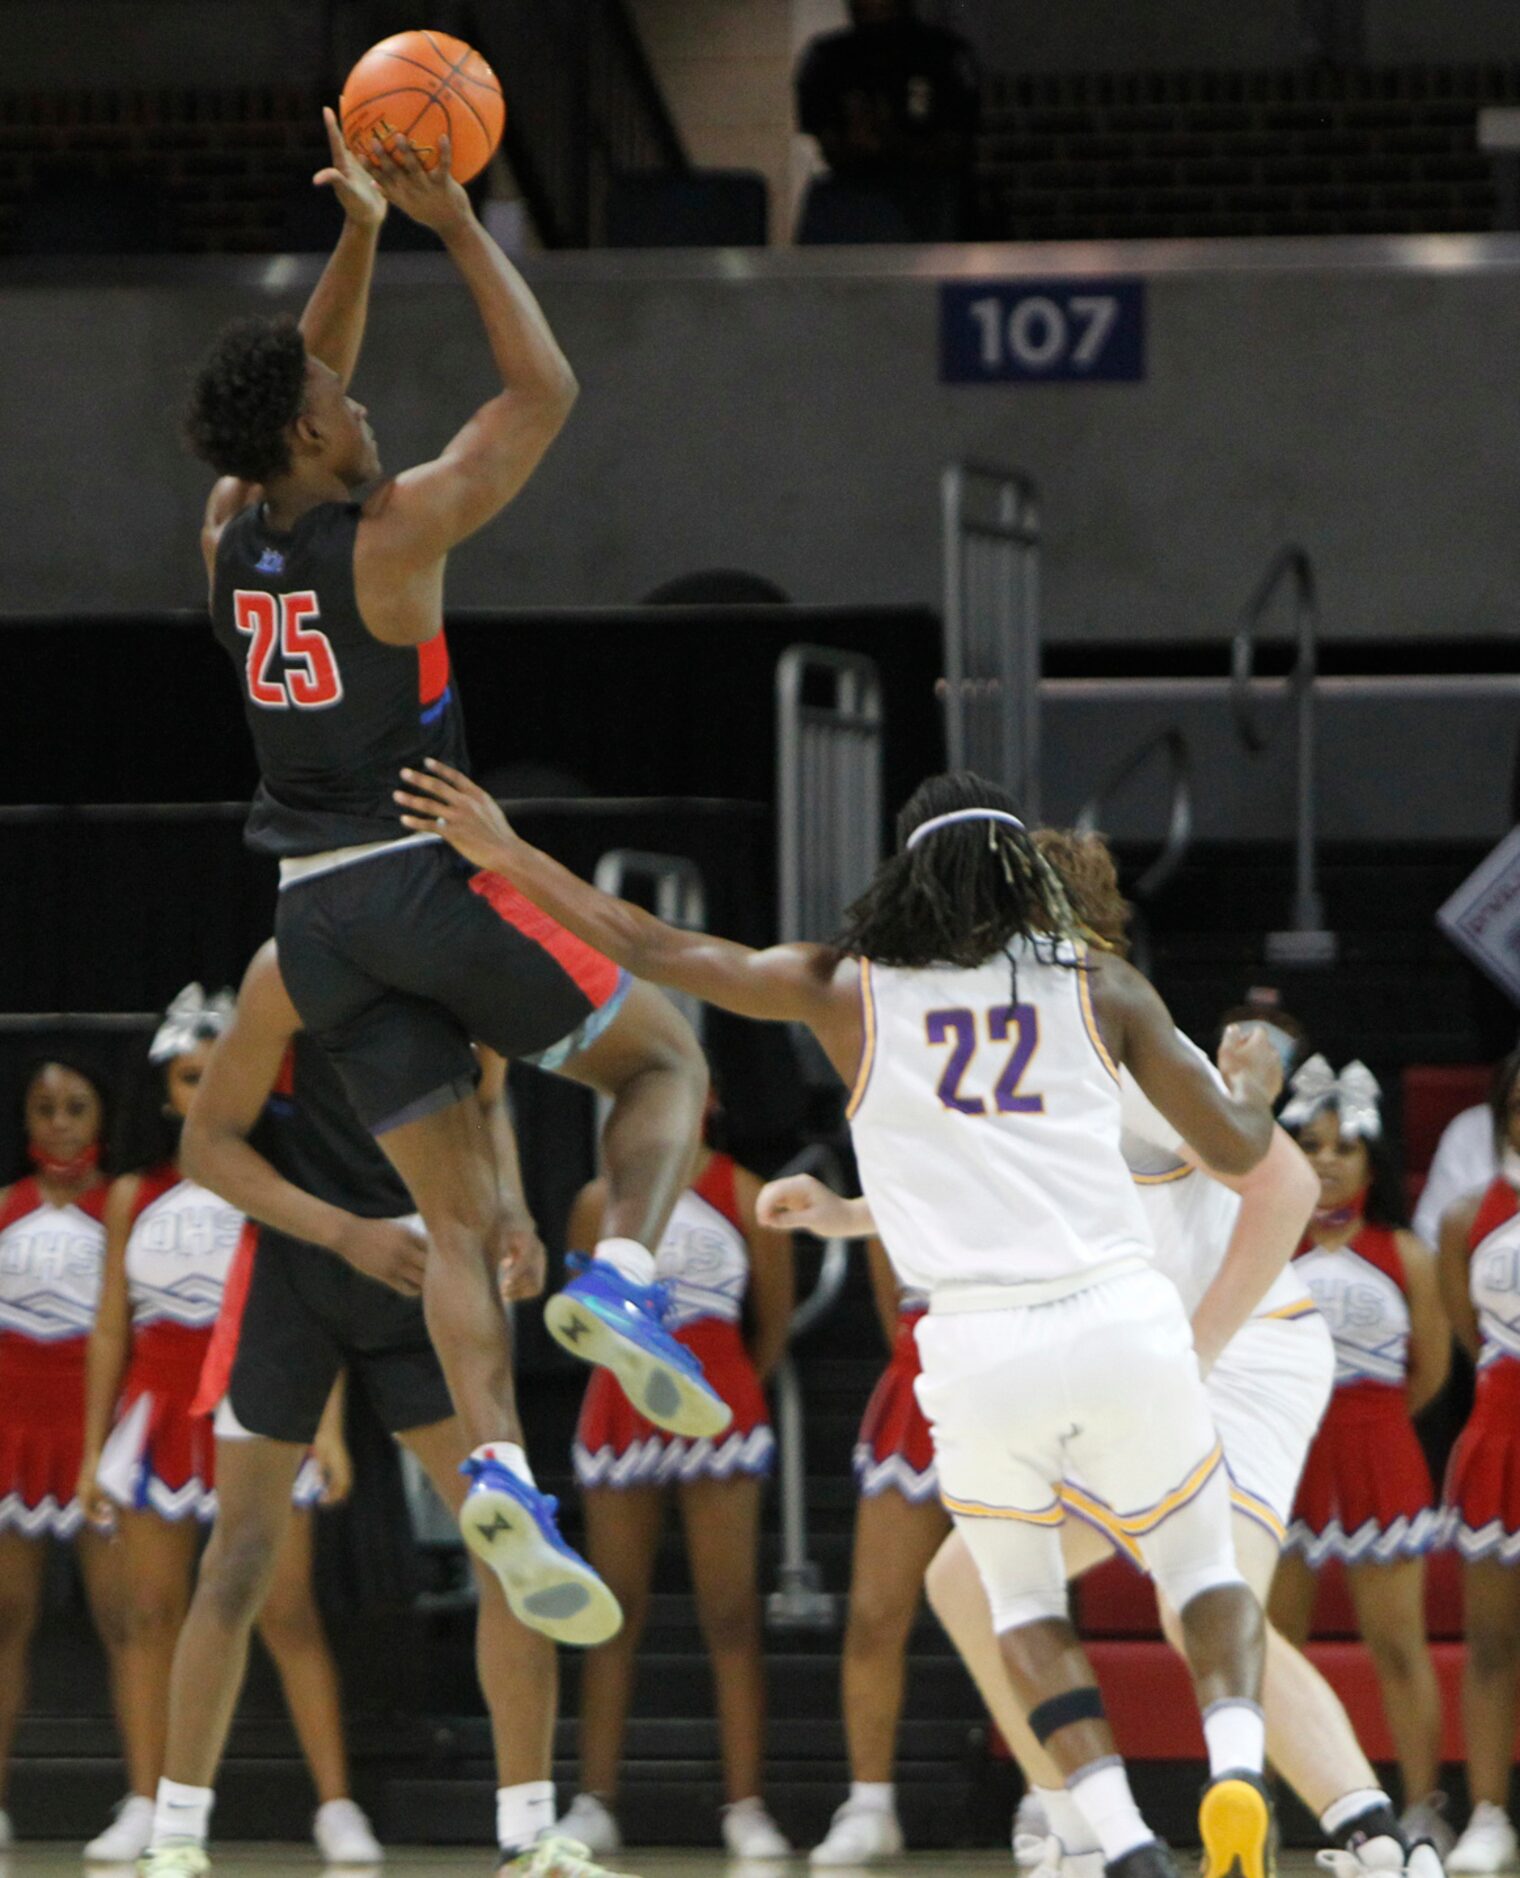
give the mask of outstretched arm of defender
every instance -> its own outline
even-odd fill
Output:
[[[602,893],[516,834],[493,798],[459,772],[430,759],[427,773],[402,770],[408,789],[395,792],[403,823],[415,832],[438,833],[475,865],[503,875],[560,924],[637,977],[684,992],[737,1014],[763,1020],[801,1022],[826,1031],[840,1001],[830,968],[831,955],[819,946],[789,945],[758,950],[711,935],[675,928],[635,905]]]
[[[1319,1191],[1319,1182],[1305,1156],[1282,1127],[1274,1127],[1266,1156],[1244,1176],[1215,1175],[1240,1195],[1242,1204],[1222,1264],[1193,1314],[1194,1344],[1205,1373],[1259,1305],[1300,1242]]]
[[[463,189],[451,177],[448,139],[442,139],[437,168],[425,171],[409,141],[399,135],[384,149],[377,143],[365,156],[386,199],[440,236],[475,300],[504,389],[481,407],[437,459],[405,472],[378,493],[365,517],[373,524],[368,552],[412,570],[431,564],[490,520],[518,494],[563,425],[579,391],[575,376],[526,282],[478,221]]]

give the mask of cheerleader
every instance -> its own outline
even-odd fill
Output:
[[[1498,1069],[1491,1106],[1493,1137],[1500,1171],[1486,1190],[1448,1208],[1440,1228],[1441,1292],[1459,1341],[1478,1366],[1473,1413],[1451,1457],[1445,1495],[1449,1529],[1464,1560],[1464,1601],[1467,1649],[1462,1700],[1472,1812],[1468,1826],[1446,1863],[1453,1873],[1489,1873],[1518,1863],[1520,1846],[1507,1812],[1520,1657],[1520,1306],[1520,1054],[1517,1050]]]
[[[83,1445],[85,1350],[98,1301],[105,1239],[103,1216],[107,1185],[99,1166],[105,1113],[102,1086],[94,1069],[57,1054],[33,1063],[22,1078],[22,1119],[28,1169],[0,1191],[0,1850],[11,1843],[11,1825],[2,1805],[14,1734],[25,1695],[28,1648],[40,1608],[48,1539],[74,1543],[91,1613],[105,1647],[128,1766],[141,1778],[142,1746],[130,1709],[121,1704],[122,1589],[115,1556],[86,1524],[76,1491]]]
[[[1371,1652],[1402,1773],[1407,1826],[1427,1830],[1439,1764],[1442,1709],[1424,1624],[1424,1556],[1440,1533],[1429,1473],[1412,1421],[1444,1387],[1450,1360],[1450,1338],[1431,1250],[1404,1228],[1397,1177],[1382,1134],[1378,1084],[1364,1065],[1353,1061],[1336,1078],[1322,1057],[1313,1057],[1295,1075],[1281,1120],[1302,1146],[1320,1180],[1320,1201],[1294,1264],[1331,1329],[1336,1353],[1335,1385],[1324,1422],[1309,1453],[1270,1602],[1272,1621],[1300,1648],[1311,1630],[1316,1570],[1332,1557],[1343,1561],[1361,1633]]]
[[[196,1398],[228,1271],[246,1225],[239,1211],[180,1173],[178,1133],[215,1041],[233,1011],[230,992],[209,999],[193,984],[174,1000],[147,1055],[155,1085],[157,1151],[147,1171],[114,1181],[104,1203],[106,1247],[100,1302],[88,1349],[84,1447],[77,1492],[86,1519],[119,1537],[124,1585],[123,1698],[144,1748],[129,1770],[131,1788],[109,1833],[111,1860],[124,1862],[142,1855],[152,1838],[155,1796],[164,1759],[173,1653],[189,1602],[202,1526],[215,1516],[212,1415],[197,1411]],[[348,1798],[336,1672],[311,1592],[311,1522],[296,1520],[261,1620],[261,1632],[275,1662],[323,1804]],[[319,1466],[298,1483],[298,1504],[340,1497],[349,1480],[336,1399],[316,1444]],[[370,1834],[360,1863],[381,1856]]]
[[[580,1729],[581,1789],[557,1829],[600,1855],[617,1851],[622,1839],[613,1809],[638,1647],[645,1623],[667,1488],[678,1496],[697,1611],[714,1673],[727,1800],[721,1821],[725,1847],[737,1858],[784,1858],[791,1849],[762,1802],[764,1672],[756,1575],[762,1482],[772,1468],[775,1446],[762,1386],[785,1349],[795,1293],[790,1235],[761,1229],[754,1215],[760,1180],[727,1156],[703,1147],[689,1188],[678,1200],[656,1256],[657,1277],[670,1288],[668,1325],[733,1411],[733,1422],[720,1438],[690,1439],[663,1432],[634,1411],[610,1371],[597,1369],[587,1390],[576,1434],[573,1463],[584,1502],[589,1560],[623,1606],[624,1626],[614,1639],[587,1652],[583,1664]],[[597,1180],[579,1195],[567,1223],[570,1244],[593,1244],[600,1236],[606,1184]]]

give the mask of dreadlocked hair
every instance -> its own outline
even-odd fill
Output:
[[[292,320],[254,317],[231,323],[218,337],[196,375],[183,427],[188,446],[220,475],[228,475],[259,484],[291,468],[287,432],[303,408],[308,360],[300,331]]]
[[[844,926],[834,942],[839,953],[911,970],[941,965],[971,969],[998,955],[1019,939],[1055,944],[1079,936],[1082,929],[1061,874],[1023,828],[992,820],[970,820],[939,828],[909,849],[907,839],[924,821],[966,809],[990,809],[1013,815],[1015,807],[1009,792],[967,770],[931,777],[921,784],[900,812],[897,825],[899,851],[883,863],[868,889],[846,912]]]

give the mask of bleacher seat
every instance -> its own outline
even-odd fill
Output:
[[[1488,1066],[1476,1064],[1446,1065],[1413,1064],[1402,1071],[1402,1147],[1408,1195],[1411,1205],[1422,1189],[1442,1133],[1456,1114],[1488,1100],[1493,1072]]]

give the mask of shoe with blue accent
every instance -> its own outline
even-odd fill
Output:
[[[557,1500],[534,1489],[498,1462],[482,1455],[469,1457],[460,1470],[472,1483],[459,1515],[461,1533],[469,1549],[493,1571],[501,1583],[510,1608],[522,1623],[560,1643],[590,1647],[611,1639],[623,1622],[620,1604],[589,1564],[562,1539],[556,1524]]]
[[[707,1381],[699,1361],[663,1327],[668,1298],[664,1285],[636,1286],[608,1262],[573,1252],[567,1261],[572,1281],[546,1304],[544,1322],[556,1341],[573,1355],[612,1371],[634,1409],[667,1432],[695,1439],[712,1438],[724,1432],[733,1420],[732,1411]]]

